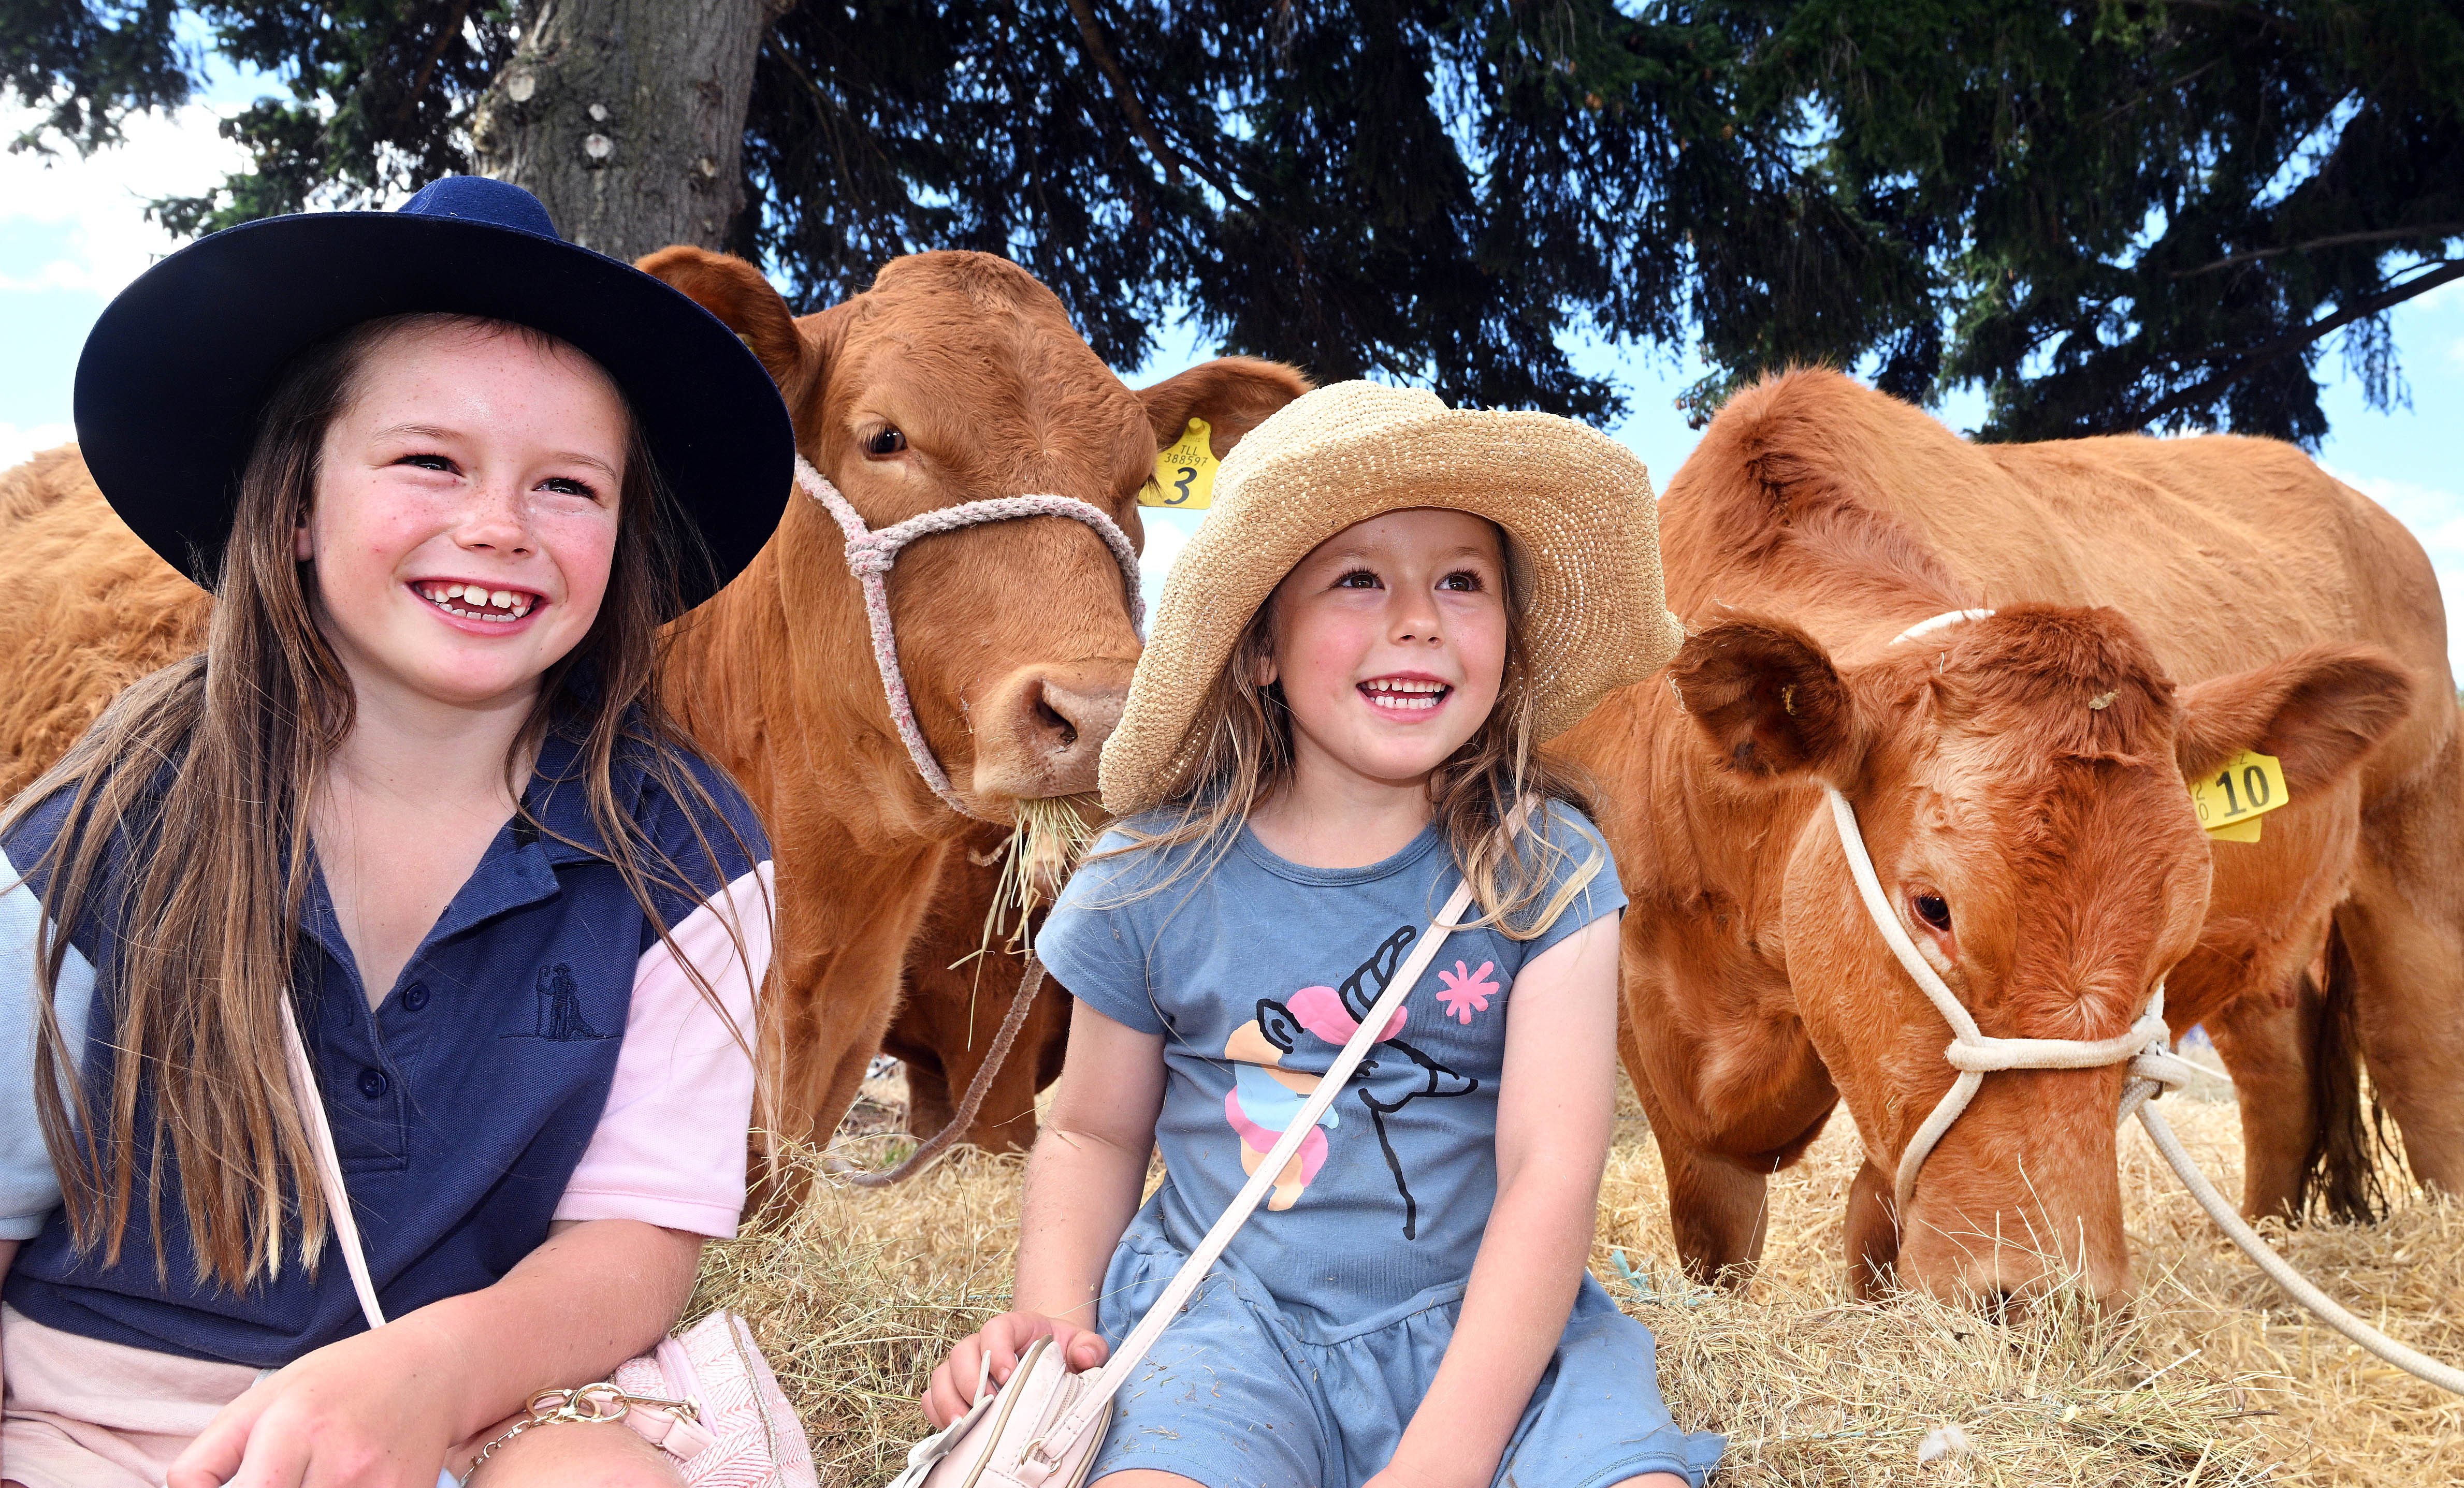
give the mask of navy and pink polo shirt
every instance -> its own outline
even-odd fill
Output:
[[[770,850],[755,811],[724,773],[695,756],[672,756],[715,802],[715,813],[662,789],[640,749],[616,765],[616,796],[685,879],[652,886],[672,951],[597,846],[577,745],[553,733],[544,744],[524,801],[546,831],[508,823],[373,1011],[319,876],[309,884],[297,950],[297,1003],[378,1292],[389,1316],[495,1283],[545,1239],[551,1221],[628,1218],[705,1236],[731,1236],[741,1211],[754,1076],[753,994],[768,966],[773,924]],[[0,843],[0,1238],[24,1242],[5,1281],[6,1303],[35,1322],[75,1334],[204,1360],[274,1368],[363,1327],[347,1275],[333,1249],[312,1280],[294,1251],[277,1275],[239,1294],[198,1280],[173,1173],[160,1201],[162,1267],[141,1186],[116,1266],[73,1247],[33,1103],[33,946],[44,882],[16,883],[63,826],[66,792],[27,814]],[[55,1005],[98,1100],[112,1068],[112,948],[121,928],[90,915],[73,928]],[[693,983],[679,953],[716,992],[725,1018]],[[148,1115],[140,1109],[138,1173],[146,1171]]]

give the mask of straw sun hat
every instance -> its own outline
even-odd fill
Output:
[[[1118,726],[1102,749],[1100,782],[1105,808],[1120,817],[1155,807],[1205,743],[1191,734],[1200,708],[1255,613],[1297,562],[1337,532],[1388,512],[1421,507],[1457,509],[1493,520],[1507,534],[1510,577],[1526,606],[1525,652],[1542,740],[1571,729],[1611,689],[1649,677],[1683,643],[1681,624],[1665,610],[1654,500],[1645,466],[1626,448],[1573,421],[1539,413],[1451,409],[1430,392],[1353,381],[1311,391],[1258,425],[1221,463],[1208,516],[1172,568]]]

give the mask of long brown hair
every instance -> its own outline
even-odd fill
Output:
[[[1556,870],[1573,855],[1549,815],[1535,811],[1522,832],[1507,831],[1507,821],[1518,800],[1556,800],[1592,814],[1591,788],[1580,771],[1542,750],[1534,736],[1537,711],[1529,685],[1525,603],[1507,567],[1505,660],[1499,696],[1474,734],[1436,768],[1427,783],[1434,821],[1483,911],[1479,923],[1521,941],[1547,931],[1604,864],[1597,846],[1561,878]],[[1152,848],[1193,847],[1175,869],[1140,879],[1129,897],[1157,892],[1221,857],[1250,815],[1290,780],[1293,757],[1291,717],[1280,685],[1257,681],[1273,652],[1271,595],[1253,616],[1194,718],[1191,734],[1204,743],[1164,793],[1160,825],[1125,825],[1130,843],[1097,857]]]
[[[152,1108],[144,1188],[159,1273],[165,1269],[160,1204],[167,1144],[199,1273],[235,1290],[278,1274],[295,1216],[305,1264],[316,1268],[329,1220],[301,1113],[292,1097],[279,1010],[291,991],[309,866],[308,805],[355,719],[350,678],[311,615],[307,567],[293,557],[294,532],[312,510],[324,433],[355,398],[361,369],[386,339],[407,329],[455,325],[582,354],[537,330],[467,316],[411,315],[366,321],[304,350],[288,365],[261,414],[221,563],[205,651],[129,686],[67,754],[0,814],[0,833],[59,792],[74,791],[60,828],[26,877],[48,871],[36,948],[37,1106],[76,1246],[117,1264],[136,1186],[138,1107]],[[577,737],[597,853],[610,862],[672,950],[656,890],[704,897],[619,804],[611,777],[620,755],[680,802],[693,821],[718,820],[653,689],[660,624],[674,612],[680,565],[704,561],[632,420],[608,583],[590,632],[541,676],[538,698],[504,762],[519,815],[533,826],[520,777],[551,728]],[[114,1055],[107,1091],[79,1080],[52,1004],[73,929],[89,912],[105,918]],[[677,955],[703,996],[718,1005],[703,974]],[[712,876],[721,873],[716,849],[695,827]]]

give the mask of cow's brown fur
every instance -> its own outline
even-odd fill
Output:
[[[204,594],[144,546],[109,514],[75,446],[62,446],[0,473],[0,621],[8,681],[0,684],[0,802],[13,795],[66,751],[122,687],[203,646],[209,602]]]
[[[1889,1214],[1890,1172],[1913,1129],[1951,1082],[1946,1025],[1889,955],[1854,889],[1816,781],[1848,793],[1889,894],[1940,889],[1952,906],[1948,979],[1989,1034],[2096,1039],[2125,1029],[2161,974],[2174,1028],[2206,1023],[2238,1080],[2249,1145],[2246,1209],[2298,1212],[2315,1156],[2359,1149],[2321,1125],[2315,974],[2332,925],[2351,957],[2352,1023],[2417,1174],[2447,1189],[2464,1187],[2464,755],[2435,581],[2419,548],[2393,519],[2285,445],[2246,438],[2107,438],[2032,446],[1967,445],[1925,415],[1829,372],[1771,380],[1725,407],[1661,503],[1671,603],[1694,634],[1665,679],[1619,692],[1564,742],[1606,785],[1606,827],[1636,908],[1626,920],[1626,1058],[1666,1160],[1681,1251],[1696,1273],[1742,1278],[1759,1251],[1762,1188],[1847,1100],[1870,1157],[1849,1199],[1851,1269],[1864,1288],[1891,1276],[1946,1292],[2025,1291],[2044,1283],[2051,1258],[2109,1296],[2128,1289],[2113,1142],[2120,1070],[1993,1074],[1929,1161],[1903,1230]],[[2183,781],[2245,747],[2280,755],[2293,795],[2255,844],[2211,843],[2199,832]],[[1999,612],[1889,646],[1905,626],[1946,611],[1992,606]]]
[[[819,505],[797,494],[768,546],[724,592],[669,632],[668,698],[699,743],[746,787],[771,825],[779,864],[781,936],[765,1049],[777,1071],[783,1134],[804,1140],[833,1131],[898,1004],[901,964],[943,873],[983,874],[952,848],[976,829],[924,787],[891,726],[839,530]],[[1092,354],[1051,294],[1018,267],[987,254],[935,252],[892,261],[864,295],[801,319],[750,264],[680,247],[642,260],[737,329],[781,384],[803,449],[876,529],[929,509],[987,496],[1046,492],[1091,501],[1137,537],[1136,491],[1192,414],[1208,419],[1219,456],[1308,383],[1287,366],[1223,358],[1140,391],[1129,389]],[[1137,651],[1115,560],[1089,530],[1061,518],[1032,518],[929,537],[906,550],[889,582],[902,665],[932,748],[976,811],[1002,820],[1016,799],[1087,792]],[[206,598],[141,546],[103,504],[72,448],[0,476],[0,631],[11,680],[0,688],[0,793],[37,775],[127,682],[202,645]],[[903,429],[910,449],[890,460],[869,458],[863,440],[885,424]]]
[[[908,1129],[920,1138],[943,1129],[986,1059],[1019,985],[1024,959],[1005,950],[1000,938],[977,956],[996,890],[996,873],[987,866],[1007,837],[1004,831],[987,827],[971,836],[949,859],[950,865],[907,957],[907,991],[881,1048],[903,1061],[909,1094]],[[1067,994],[1047,978],[962,1141],[990,1152],[1019,1151],[1031,1146],[1038,1129],[1034,1097],[1059,1076],[1067,1035],[1070,1002]]]

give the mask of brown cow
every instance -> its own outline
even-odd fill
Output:
[[[1722,410],[1660,506],[1671,604],[1694,634],[1665,678],[1617,693],[1565,742],[1605,784],[1608,832],[1636,908],[1625,920],[1626,1061],[1664,1156],[1679,1248],[1692,1272],[1741,1280],[1760,1251],[1767,1174],[1795,1162],[1844,1095],[1867,1150],[1847,1216],[1853,1281],[1868,1291],[1888,1275],[1948,1295],[2030,1294],[2066,1269],[2107,1297],[2130,1286],[2115,1158],[2121,1069],[1989,1074],[1893,1224],[1890,1176],[1910,1135],[1952,1082],[1947,1024],[1890,955],[1856,892],[1819,782],[1846,793],[1903,924],[1990,1036],[2103,1039],[2126,1031],[2163,977],[2173,1029],[2205,1022],[2240,1085],[2251,1213],[2292,1212],[2325,1137],[2312,1087],[2334,1084],[2333,1055],[2297,1028],[2306,969],[2333,934],[2329,998],[2351,1005],[2372,1079],[2424,1181],[2464,1187],[2464,842],[2457,799],[2464,760],[2438,591],[2423,552],[2392,518],[2286,445],[2250,438],[2107,438],[2029,446],[1969,445],[1923,413],[1827,372],[1767,381]],[[2245,747],[2280,756],[2292,796],[2254,845],[2207,841],[2184,787]],[[1916,622],[1991,605],[2001,611],[1891,644]]]
[[[779,866],[781,930],[775,997],[763,1030],[785,1136],[809,1140],[833,1131],[897,1005],[901,963],[952,850],[977,828],[924,786],[892,727],[840,531],[816,502],[797,496],[756,562],[670,636],[670,700],[699,743],[747,788],[772,826]],[[932,252],[892,261],[865,295],[801,320],[751,264],[679,247],[642,261],[741,334],[782,386],[803,450],[875,530],[923,511],[980,497],[1034,492],[1078,497],[1105,511],[1137,538],[1136,492],[1193,415],[1208,420],[1218,455],[1308,384],[1288,367],[1235,357],[1210,361],[1139,392],[1128,388],[1092,354],[1050,292],[1012,263],[981,253]],[[1115,560],[1089,528],[1042,515],[927,537],[906,550],[889,582],[900,659],[928,743],[974,812],[1002,821],[1017,799],[1091,792],[1097,753],[1115,717],[1138,649]],[[197,646],[205,600],[138,544],[101,503],[72,449],[10,472],[0,499],[0,636],[12,674],[0,695],[0,788],[38,773],[122,685]]]

